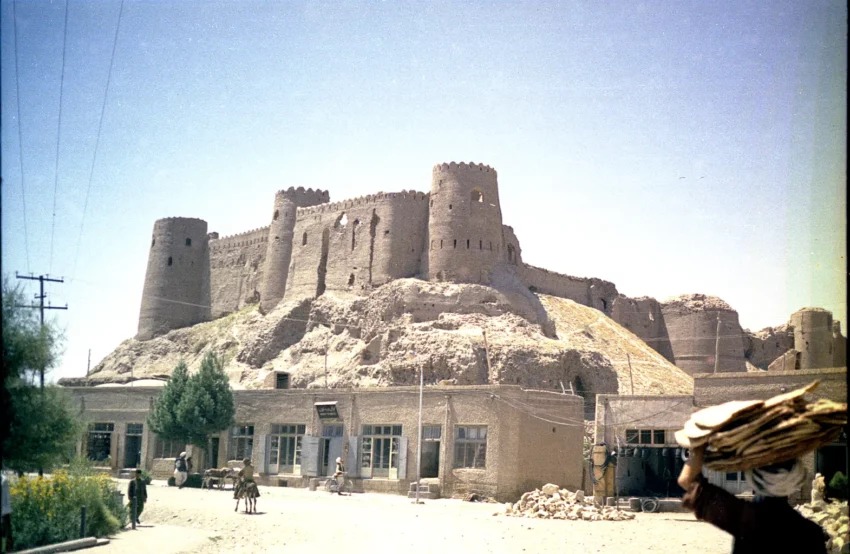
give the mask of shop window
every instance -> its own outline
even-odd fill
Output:
[[[456,426],[454,468],[477,468],[481,469],[485,468],[486,460],[487,438],[487,426]]]
[[[234,460],[241,460],[252,457],[253,447],[254,425],[252,424],[234,426],[231,430],[231,438],[229,459]]]
[[[89,460],[95,462],[106,462],[110,459],[112,433],[114,430],[114,423],[93,423],[89,425],[89,430],[87,440],[87,455]]]
[[[302,442],[303,437],[306,433],[306,424],[272,424],[269,439],[268,457],[269,473],[273,474],[282,473],[291,473],[300,474]]]
[[[154,458],[177,458],[181,452],[185,449],[185,443],[178,440],[168,440],[157,437],[155,441],[154,454]]]
[[[397,475],[399,467],[399,454],[402,430],[402,425],[363,425],[361,441],[361,473],[367,473],[376,478],[384,478],[391,477],[391,473]]]
[[[627,429],[625,433],[626,443],[629,444],[654,445],[665,445],[667,437],[666,430],[638,429]]]

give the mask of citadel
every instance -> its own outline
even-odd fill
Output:
[[[365,294],[396,279],[415,278],[432,281],[481,284],[526,297],[533,304],[535,292],[563,298],[597,309],[639,337],[673,364],[692,375],[701,372],[744,372],[749,364],[766,370],[771,361],[788,370],[845,366],[845,341],[838,322],[825,310],[814,308],[797,311],[787,325],[755,333],[741,329],[736,311],[720,299],[697,294],[662,302],[647,297],[631,298],[619,294],[613,283],[599,279],[568,276],[523,263],[520,243],[512,227],[503,223],[496,170],[483,164],[451,162],[433,166],[429,193],[403,190],[330,203],[329,191],[293,188],[276,192],[270,225],[224,238],[210,231],[205,220],[175,217],[158,220],[154,225],[136,339],[144,341],[180,328],[215,319],[257,303],[262,313],[268,313],[282,302],[305,297],[318,297],[329,290]]]
[[[125,476],[140,466],[163,480],[172,473],[174,456],[190,449],[199,468],[237,467],[245,457],[253,459],[259,484],[310,487],[334,472],[333,459],[344,458],[357,491],[463,497],[472,492],[505,501],[548,483],[592,493],[601,505],[619,495],[680,495],[675,480],[684,462],[674,435],[697,409],[731,400],[764,399],[820,380],[815,396],[846,402],[846,341],[829,311],[803,307],[781,325],[754,332],[741,328],[736,311],[721,299],[700,293],[661,300],[621,296],[612,282],[560,274],[524,263],[518,235],[503,221],[496,170],[486,165],[455,162],[433,166],[429,192],[402,191],[331,202],[328,191],[292,188],[275,193],[268,226],[222,238],[198,218],[167,218],[154,222],[136,339],[126,340],[84,377],[59,381],[72,390],[91,428],[77,450],[102,467]],[[145,422],[175,364],[184,360],[192,371],[209,351],[219,355],[235,393],[235,425],[212,436],[204,449],[158,437]],[[847,438],[804,457],[805,471],[830,476],[847,466]],[[738,473],[709,471],[708,480],[737,495],[747,486]],[[593,465],[588,473],[582,450],[591,441]],[[606,463],[614,449],[620,462]]]

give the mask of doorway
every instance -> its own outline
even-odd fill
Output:
[[[441,443],[441,426],[437,425],[435,426],[424,426],[423,429],[421,463],[421,478],[434,478],[439,477],[440,449]]]
[[[220,439],[219,437],[214,437],[210,439],[208,450],[208,455],[205,457],[208,461],[208,468],[218,468],[218,462]]]
[[[143,424],[127,424],[127,430],[125,446],[125,451],[124,468],[139,468],[141,461],[141,456]]]

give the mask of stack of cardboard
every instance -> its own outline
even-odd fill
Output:
[[[847,405],[822,399],[808,405],[802,396],[818,387],[819,380],[807,386],[763,401],[735,401],[707,408],[694,413],[686,423],[684,428],[676,433],[676,439],[682,446],[689,447],[706,446],[705,465],[710,469],[720,471],[741,471],[790,460],[836,440],[847,422]]]

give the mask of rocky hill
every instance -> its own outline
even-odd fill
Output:
[[[597,310],[569,300],[550,296],[505,293],[486,286],[428,282],[405,278],[384,285],[365,297],[329,292],[318,298],[287,302],[264,316],[252,307],[216,320],[173,331],[148,341],[126,340],[91,371],[88,378],[62,380],[65,385],[126,383],[138,379],[165,379],[181,358],[195,371],[207,350],[223,354],[233,388],[258,388],[271,385],[270,375],[276,371],[289,372],[291,387],[357,387],[417,384],[420,367],[428,386],[448,381],[454,384],[504,383],[553,390],[570,387],[591,399],[594,393],[692,394],[693,380],[630,332]]]

